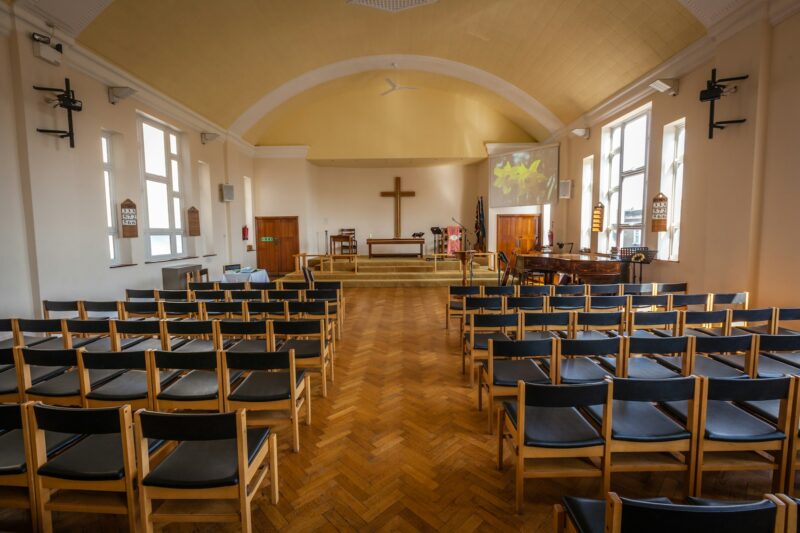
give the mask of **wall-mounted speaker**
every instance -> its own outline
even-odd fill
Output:
[[[559,199],[570,199],[571,197],[572,184],[572,180],[559,180]]]
[[[230,202],[234,201],[234,186],[229,184],[220,184],[220,202]]]

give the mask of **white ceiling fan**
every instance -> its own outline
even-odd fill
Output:
[[[393,79],[387,77],[385,80],[390,88],[379,95],[384,96],[396,91],[407,90],[416,90],[420,88],[416,87],[410,86],[405,86],[397,84]]]

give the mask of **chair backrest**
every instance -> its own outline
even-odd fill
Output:
[[[654,311],[657,310],[670,310],[672,305],[671,300],[671,295],[664,294],[666,295],[631,295],[630,306],[632,310],[647,308]]]
[[[297,301],[301,300],[301,292],[297,290],[268,290],[267,293],[267,299],[273,301]]]
[[[729,310],[720,310],[718,311],[685,311],[682,315],[682,332],[686,332],[687,328],[698,327],[702,327],[706,325],[710,325],[710,327],[721,327],[723,331],[726,335],[729,329],[731,314]]]
[[[688,294],[688,283],[682,282],[684,283],[658,283],[656,286],[656,294],[675,294],[679,293]]]
[[[555,353],[557,340],[555,337],[550,339],[524,340],[515,340],[509,341],[495,340],[489,339],[489,348],[490,356],[497,357],[517,358],[551,356]]]
[[[241,412],[217,413],[169,413],[146,411],[142,410],[137,413],[137,418],[142,437],[146,439],[173,441],[203,441],[236,439],[238,435],[237,418],[241,417]]]
[[[753,325],[762,324],[770,326],[768,329],[770,332],[777,316],[777,312],[775,308],[759,308],[757,309],[733,309],[731,315],[731,321],[737,323],[744,322],[751,326]]]
[[[156,289],[126,289],[125,292],[126,296],[126,300],[156,300]]]
[[[761,533],[775,533],[776,518],[778,513],[778,508],[774,502],[767,500],[751,503],[732,503],[728,505],[712,506],[672,504],[624,498],[619,498],[622,511],[618,514],[621,528],[613,530],[622,533],[629,533],[645,531],[649,533],[673,533],[677,531],[690,531],[694,532],[707,531]],[[614,503],[608,512],[613,517]]]
[[[584,330],[611,330],[616,331],[622,336],[625,331],[625,321],[626,313],[619,311],[613,311],[611,312],[577,312],[574,324],[576,328],[580,328]]]
[[[740,402],[745,401],[788,400],[792,391],[792,378],[788,377],[749,379],[705,378],[704,392],[709,400]]]
[[[156,290],[156,299],[160,300],[173,301],[179,302],[182,301],[189,301],[191,296],[189,290]]]
[[[503,307],[503,296],[469,296],[464,298],[464,311],[483,311],[485,310],[500,311]]]
[[[619,355],[622,351],[622,337],[611,337],[607,339],[562,339],[560,342],[560,354],[566,356],[590,356],[613,355]]]
[[[205,370],[215,371],[218,367],[218,352],[214,351],[184,352],[159,351],[152,351],[152,359],[155,369]]]
[[[122,422],[125,412],[130,418],[130,406],[101,408],[83,408],[79,409],[38,404],[31,404],[34,417],[36,429],[40,430],[71,434],[91,435],[120,433],[124,430]]]
[[[694,376],[687,377],[664,379],[644,379],[614,378],[613,396],[615,400],[642,402],[660,402],[683,401],[687,400],[694,401],[700,390],[700,379]]]
[[[628,354],[662,355],[677,354],[688,354],[693,350],[695,337],[633,337],[627,338],[627,350]]]
[[[208,318],[245,318],[245,307],[243,302],[233,301],[209,301],[207,302],[202,302],[202,315]]]
[[[215,328],[214,326],[215,322],[211,320],[187,320],[181,321],[161,320],[162,337],[174,336],[192,338],[205,337],[214,334]]]
[[[629,309],[630,301],[630,296],[590,296],[589,299],[588,306],[589,310],[599,309],[603,310],[612,309],[617,309],[622,311],[626,311]]]
[[[566,331],[571,329],[574,314],[570,312],[547,312],[543,313],[523,313],[523,328],[530,331],[537,330],[550,330],[550,329]]]
[[[564,296],[568,295],[573,296],[583,296],[587,295],[586,285],[554,285],[554,295],[559,296]]]
[[[697,353],[713,354],[734,353],[752,353],[757,347],[757,341],[758,337],[753,335],[738,335],[734,336],[698,336],[695,340],[695,348]]]
[[[624,283],[623,286],[623,295],[642,296],[650,295],[654,295],[656,289],[656,285],[652,283]]]
[[[205,291],[216,290],[216,282],[208,282],[192,281],[188,283],[188,289],[195,292],[200,291]]]
[[[249,284],[251,290],[262,290],[260,291],[269,290],[277,290],[277,282],[255,282],[251,281]]]
[[[287,302],[289,315],[292,316],[305,316],[312,315],[321,316],[323,315],[328,316],[329,302],[325,301],[306,301],[302,302],[294,301]]]
[[[230,296],[230,300],[235,301],[260,301],[264,300],[264,291],[260,290],[252,289],[247,290],[233,290],[229,291]]]
[[[161,335],[161,326],[160,321],[152,320],[114,320],[111,325],[112,331],[119,335],[142,336],[156,337]]]
[[[587,310],[588,297],[584,296],[552,296],[548,298],[549,310]]]
[[[83,351],[79,352],[79,367],[87,369],[120,369],[143,370],[147,370],[147,355],[146,351],[129,350],[121,352],[89,352]]]
[[[800,335],[759,335],[759,347],[761,351],[768,352],[800,352]]]
[[[745,291],[732,293],[715,293],[712,297],[712,303],[713,309],[719,309],[730,308],[738,306],[739,309],[748,309],[749,305],[749,292]]]
[[[220,290],[244,290],[248,287],[246,282],[217,282],[217,288]]]
[[[305,281],[281,281],[280,284],[282,290],[308,290],[312,288],[312,286],[309,282]]]
[[[193,300],[198,301],[222,301],[226,300],[226,291],[222,290],[194,290],[192,294]]]
[[[706,310],[710,309],[710,302],[711,294],[676,294],[672,293],[672,308],[686,309],[692,306],[698,306]]]
[[[483,290],[486,296],[512,296],[515,294],[516,290],[515,286],[511,285],[505,286],[485,286]]]
[[[648,311],[646,312],[629,313],[628,328],[629,334],[632,334],[635,330],[655,328],[667,329],[671,329],[673,335],[678,334],[680,322],[680,314],[676,311]]]
[[[150,301],[127,301],[121,302],[120,309],[120,317],[126,319],[131,317],[150,318],[161,317],[161,308],[159,302],[152,300]]]
[[[546,301],[547,297],[543,296],[526,296],[522,297],[508,297],[506,300],[506,310],[529,311],[545,311],[547,303]]]
[[[200,302],[190,301],[160,301],[161,314],[161,318],[190,318],[197,319],[202,317],[202,307]]]
[[[606,404],[608,397],[609,382],[605,381],[596,383],[575,385],[561,385],[525,383],[522,389],[524,393],[524,405],[538,407],[551,407],[555,408],[566,407],[581,407]]]
[[[550,296],[553,292],[553,285],[519,285],[519,295],[522,297],[545,296]]]
[[[504,314],[477,314],[473,315],[473,321],[471,331],[494,330],[503,330],[507,328],[516,328],[519,324],[519,313],[506,313]]]
[[[56,334],[62,334],[62,323],[61,319],[16,319],[17,331],[21,333],[33,333]]]
[[[460,300],[463,296],[477,296],[481,294],[481,286],[449,286],[448,290],[450,298],[452,299],[455,297]]]
[[[80,316],[80,305],[78,301],[62,301],[44,300],[42,303],[43,311],[43,315],[45,319],[51,318],[51,313],[66,313],[67,316],[62,315],[54,318],[72,318]]]
[[[277,352],[225,352],[223,355],[223,360],[227,369],[246,370],[263,370],[267,371],[284,370],[290,370],[292,354],[290,351],[281,351]]]
[[[325,328],[323,320],[318,320],[312,319],[310,320],[295,320],[291,321],[283,320],[274,320],[270,321],[271,325],[271,330],[275,335],[288,336],[318,336],[325,337]]]
[[[266,320],[258,321],[216,321],[217,332],[224,338],[233,337],[247,337],[268,338],[268,324]]]
[[[93,335],[107,335],[111,333],[111,322],[108,320],[100,320],[96,319],[88,320],[79,320],[64,320],[63,324],[65,332],[70,335],[82,334]]]
[[[338,290],[326,289],[318,289],[315,284],[315,289],[311,290],[307,290],[305,293],[305,299],[308,301],[325,301],[336,302],[339,298],[339,294]]]
[[[30,365],[52,367],[68,367],[77,366],[78,357],[77,354],[79,349],[38,350],[30,348],[19,348],[18,352],[21,358],[20,363],[26,366]]]
[[[800,307],[798,308],[780,308],[778,311],[778,321],[795,321],[800,320]]]
[[[94,313],[98,313],[100,316],[96,318],[104,317],[109,318],[119,318],[119,302],[115,301],[80,301],[81,313],[81,318],[86,319],[95,318]]]
[[[251,319],[254,317],[271,318],[288,318],[288,313],[287,302],[283,301],[270,301],[266,302],[262,301],[247,301],[245,304],[248,318]]]
[[[334,290],[343,291],[343,281],[315,281],[314,286],[315,290]]]
[[[620,284],[588,284],[589,296],[622,296],[622,292],[623,286]]]

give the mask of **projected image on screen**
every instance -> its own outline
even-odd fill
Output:
[[[551,204],[557,202],[558,192],[558,145],[544,147],[497,156],[490,157],[490,207],[503,207]]]

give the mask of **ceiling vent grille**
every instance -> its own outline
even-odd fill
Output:
[[[439,0],[347,0],[348,4],[358,5],[388,12],[395,13],[413,8],[432,4],[437,2]]]

